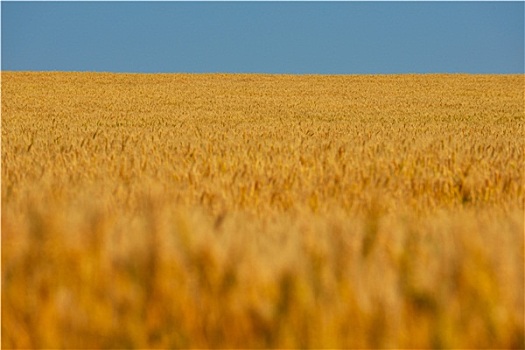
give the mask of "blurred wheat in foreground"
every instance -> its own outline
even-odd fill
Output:
[[[52,73],[2,72],[2,326],[2,348],[451,348],[524,348],[524,151],[524,75],[445,75],[333,76]]]

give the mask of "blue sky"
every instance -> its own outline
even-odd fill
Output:
[[[524,2],[147,2],[9,2],[1,1],[1,46],[2,70],[141,72],[235,72],[307,74],[379,74],[402,73],[524,73]]]

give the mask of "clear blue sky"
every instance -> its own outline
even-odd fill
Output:
[[[524,73],[524,2],[148,2],[9,2],[1,1],[2,70],[141,72],[230,72],[316,74],[365,74],[458,72],[475,73]]]

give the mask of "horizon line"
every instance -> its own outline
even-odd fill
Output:
[[[376,73],[297,73],[251,72],[233,72],[221,71],[199,72],[174,71],[166,72],[162,71],[156,72],[122,71],[112,71],[68,70],[6,70],[0,69],[0,73],[75,73],[98,74],[116,74],[129,75],[133,74],[140,75],[165,75],[170,74],[177,75],[276,75],[299,76],[329,76],[382,75],[525,75],[525,72],[509,72],[511,73],[491,72],[482,73],[476,72],[402,72],[384,73],[380,72]]]

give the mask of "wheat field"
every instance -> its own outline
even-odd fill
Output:
[[[339,76],[235,74],[145,74],[2,72],[1,150],[2,240],[2,348],[524,348],[524,223],[525,81],[523,75],[417,75]]]

